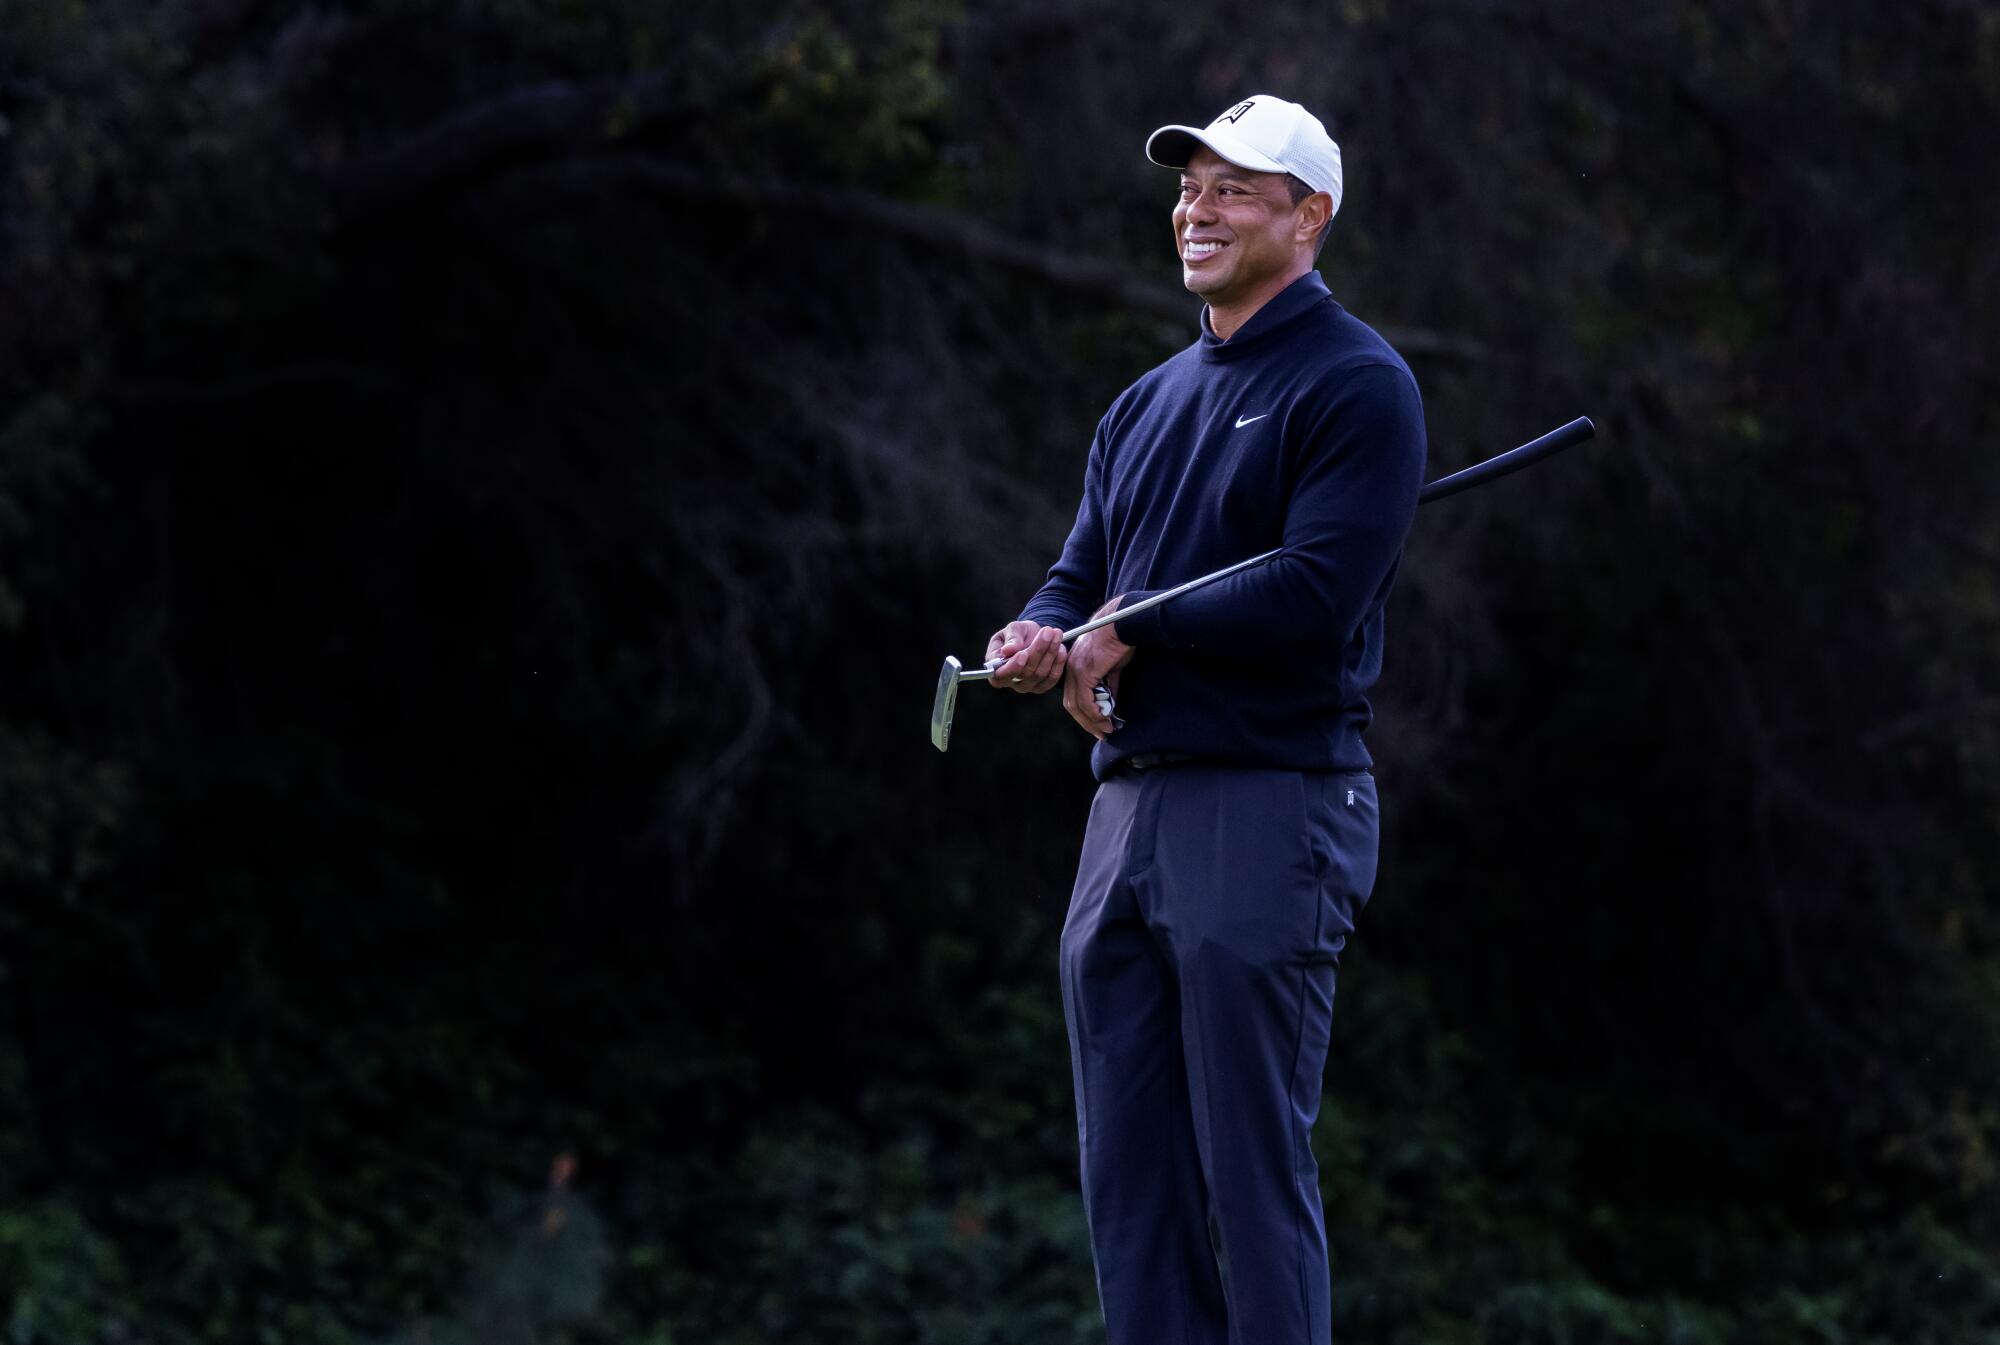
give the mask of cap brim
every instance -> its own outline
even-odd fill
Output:
[[[1205,146],[1229,163],[1256,172],[1289,172],[1283,165],[1254,149],[1242,141],[1210,129],[1198,129],[1186,126],[1171,125],[1158,129],[1149,136],[1146,145],[1147,156],[1153,163],[1172,168],[1185,168],[1198,146]]]

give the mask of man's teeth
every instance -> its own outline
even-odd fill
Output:
[[[1215,242],[1192,242],[1187,245],[1187,251],[1189,255],[1207,255],[1219,250],[1222,244]]]

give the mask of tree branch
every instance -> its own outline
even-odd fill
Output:
[[[493,171],[513,157],[617,136],[681,106],[668,72],[658,71],[580,83],[554,81],[515,89],[459,110],[362,160],[346,174],[353,214],[364,216],[388,212]]]
[[[654,193],[676,200],[722,193],[741,203],[811,212],[816,216],[855,222],[1028,275],[1055,287],[1096,297],[1185,327],[1199,312],[1197,301],[1183,290],[1152,281],[1124,267],[1011,235],[957,211],[905,202],[875,194],[768,178],[754,179],[712,171],[652,155],[616,153],[541,164],[509,174],[484,195],[486,205],[513,211],[555,198],[589,194]],[[1472,364],[1488,359],[1488,348],[1477,340],[1427,329],[1390,325],[1377,328],[1403,354]]]
[[[743,203],[831,211],[893,233],[1026,274],[1052,286],[1090,295],[1185,326],[1198,309],[1188,294],[1109,263],[1015,237],[958,212],[912,204],[866,192],[718,173],[653,154],[594,154],[548,159],[507,175],[487,193],[489,201],[585,194],[649,191],[677,199],[720,191]],[[616,138],[672,112],[687,110],[670,74],[656,71],[583,83],[556,81],[518,88],[462,109],[360,161],[345,174],[350,224],[394,211],[498,173],[509,162]],[[1477,340],[1427,329],[1391,326],[1379,329],[1405,355],[1468,363],[1485,361],[1489,350]]]

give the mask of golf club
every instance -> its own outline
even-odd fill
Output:
[[[1427,484],[1419,494],[1418,504],[1426,504],[1512,473],[1594,436],[1596,427],[1588,417],[1582,417],[1502,454]],[[990,679],[996,664],[967,670],[955,656],[947,655],[938,678],[930,722],[931,742],[941,753],[948,750],[959,686],[965,682]],[[1066,646],[1084,634],[1191,592],[1279,555],[1282,547],[1256,555],[1156,594],[1129,607],[1092,620],[1064,632],[1061,639]],[[1101,684],[1098,689],[1101,704],[1109,695]]]

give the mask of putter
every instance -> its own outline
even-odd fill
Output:
[[[1594,436],[1596,427],[1588,417],[1580,417],[1532,441],[1426,485],[1420,493],[1418,504],[1426,504],[1512,473]],[[967,670],[955,656],[947,655],[937,681],[930,722],[931,742],[941,753],[948,750],[959,687],[964,682],[990,679],[997,664]],[[1281,547],[1246,559],[1161,592],[1130,607],[1097,618],[1064,632],[1061,638],[1065,646],[1089,632],[1181,596],[1280,555]],[[1101,700],[1109,695],[1101,683],[1097,689]]]
[[[955,656],[947,655],[940,674],[931,717],[931,740],[940,752],[947,751],[959,685],[964,682],[990,679],[997,664],[966,670]],[[1154,595],[1119,611],[1094,619],[1064,632],[1060,640],[1066,645],[1085,634],[1158,605],[1277,556],[1279,548],[1246,559]]]

